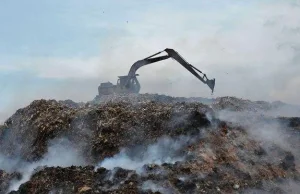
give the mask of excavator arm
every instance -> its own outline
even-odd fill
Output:
[[[172,49],[167,48],[166,50],[165,48],[165,52],[167,52],[170,57],[171,57],[179,63],[189,71],[200,80],[205,84],[207,84],[212,91],[213,94],[215,83],[215,79],[209,80],[206,75],[206,74],[203,73],[198,69],[192,65],[190,64],[174,50]],[[203,74],[203,77],[202,77],[196,72],[200,72],[198,73]]]
[[[126,88],[131,88],[133,82],[136,83],[135,89],[133,90],[139,91],[140,87],[140,85],[136,77],[136,72],[140,67],[156,62],[168,59],[168,58],[172,58],[182,65],[184,67],[205,84],[207,84],[212,91],[213,94],[215,83],[215,79],[209,80],[206,75],[206,74],[203,73],[198,69],[190,64],[178,54],[175,50],[167,48],[163,51],[161,51],[150,56],[144,59],[140,60],[136,62],[132,65],[128,74],[126,77],[126,80],[124,84]],[[153,57],[165,51],[168,55],[157,57]],[[203,75],[202,77],[197,73],[198,72]]]
[[[136,71],[141,67],[146,65],[160,61],[170,58],[170,56],[163,56],[152,58],[151,58],[152,56],[160,54],[162,52],[159,52],[151,56],[144,59],[140,60],[136,62],[132,65],[128,74],[128,77],[132,77],[136,75]]]

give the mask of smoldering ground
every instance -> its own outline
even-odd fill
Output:
[[[116,155],[111,158],[107,158],[102,161],[97,167],[103,167],[109,169],[113,169],[116,167],[120,167],[125,169],[141,171],[143,166],[147,164],[156,164],[160,165],[164,163],[174,163],[178,161],[183,161],[188,156],[181,152],[187,146],[195,141],[196,137],[191,137],[184,136],[174,139],[167,137],[160,138],[156,143],[147,146],[141,147],[136,147],[131,150],[126,149],[122,149],[120,153]]]
[[[229,190],[247,188],[246,183],[256,188],[256,180],[263,180],[265,175],[261,175],[259,171],[263,171],[270,179],[274,179],[291,171],[294,164],[296,169],[299,158],[296,149],[298,142],[294,131],[279,120],[268,115],[262,116],[261,112],[241,111],[209,111],[206,118],[202,118],[201,113],[209,108],[198,104],[175,103],[175,111],[180,112],[174,117],[163,117],[166,121],[163,126],[151,125],[150,131],[156,133],[154,138],[143,134],[144,128],[140,126],[141,137],[152,141],[139,141],[140,145],[116,144],[124,138],[129,138],[125,135],[117,136],[120,131],[106,126],[112,123],[126,123],[126,119],[122,121],[119,117],[127,117],[129,112],[142,111],[143,115],[142,119],[153,118],[147,122],[151,123],[162,118],[158,111],[171,110],[168,104],[157,104],[152,102],[145,107],[141,105],[129,108],[124,104],[120,107],[113,104],[105,105],[103,111],[98,111],[97,106],[79,108],[81,117],[75,117],[77,122],[71,122],[72,128],[68,130],[78,130],[80,137],[77,143],[88,140],[80,136],[85,134],[82,130],[93,126],[95,130],[99,130],[101,138],[96,146],[109,146],[101,152],[106,152],[105,158],[97,161],[98,166],[87,167],[88,163],[81,154],[80,146],[74,146],[74,142],[56,139],[47,146],[47,151],[39,161],[27,163],[14,158],[2,163],[1,167],[9,172],[18,171],[22,174],[21,180],[14,180],[10,182],[10,190],[17,190],[23,182],[23,189],[36,189],[35,185],[47,181],[47,188],[45,192],[53,191],[54,192],[66,189],[65,184],[69,188],[112,191],[119,189],[134,189],[160,191],[165,193],[196,192],[203,188],[210,191],[214,191],[218,189]],[[166,128],[171,132],[177,128],[181,129],[171,137],[167,134],[163,133]],[[130,130],[132,125],[136,126],[137,122],[129,122],[123,130]],[[70,110],[66,107],[62,108],[54,102],[48,103],[63,110]],[[98,125],[101,119],[107,130],[100,130],[102,125]],[[183,132],[192,132],[192,135],[180,136]],[[202,127],[204,123],[209,123],[207,119],[212,123],[206,127]],[[47,107],[45,117],[48,118],[50,114]],[[188,126],[187,131],[182,131],[182,126]],[[198,121],[191,125],[185,125],[193,121],[189,119]],[[115,136],[121,138],[116,141],[111,140]],[[264,185],[256,189],[268,189]],[[45,164],[55,168],[44,168]],[[227,127],[223,128],[222,120]],[[83,108],[90,111],[84,113]],[[72,175],[72,181],[67,176]],[[91,125],[85,125],[90,122],[94,123]],[[71,164],[76,166],[68,168]],[[61,180],[62,174],[66,176]],[[108,134],[113,136],[104,136]],[[59,113],[67,113],[63,111]]]
[[[17,172],[21,173],[21,180],[12,180],[9,187],[7,193],[14,190],[18,190],[19,186],[24,183],[28,181],[35,171],[43,169],[44,165],[49,167],[54,166],[68,167],[66,166],[78,165],[78,166],[86,164],[85,160],[81,155],[80,151],[73,148],[71,143],[66,139],[62,138],[60,139],[56,139],[50,142],[49,143],[48,151],[41,160],[34,162],[27,162],[23,160],[14,158],[1,157],[0,164],[0,168],[8,172]]]
[[[247,189],[247,190],[242,193],[244,194],[264,194],[279,193],[278,190],[280,190],[280,193],[289,194],[294,194],[299,193],[300,186],[299,185],[300,182],[299,181],[291,180],[281,180],[276,182],[270,181],[266,181],[263,183],[263,187],[267,189],[266,190],[254,189]]]
[[[262,149],[260,155],[262,156],[255,160],[251,158],[255,163],[257,162],[266,161],[271,164],[281,165],[284,164],[284,168],[293,168],[299,171],[300,159],[299,150],[300,146],[299,142],[300,138],[300,131],[289,126],[288,122],[284,122],[278,117],[291,116],[299,116],[299,107],[295,108],[285,106],[283,107],[277,107],[276,109],[265,111],[261,110],[256,112],[246,111],[237,112],[226,110],[219,111],[217,114],[219,119],[223,120],[236,126],[244,128],[249,136],[251,138],[258,142]],[[275,192],[286,193],[296,193],[299,188],[299,181],[297,178],[292,180],[283,180],[285,179],[274,181],[264,181],[260,189],[246,189],[244,193],[271,193]],[[282,159],[282,155],[286,155],[286,157]],[[241,150],[241,154],[247,154],[245,153]],[[244,158],[248,158],[250,157],[245,155]]]

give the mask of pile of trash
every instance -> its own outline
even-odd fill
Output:
[[[247,111],[258,112],[274,110],[282,108],[285,108],[300,115],[300,105],[291,105],[284,103],[280,101],[271,102],[261,101],[252,101],[245,99],[229,96],[214,98],[192,97],[174,97],[165,95],[157,94],[151,94],[145,93],[147,94],[135,94],[113,95],[109,95],[101,96],[97,95],[93,100],[86,103],[89,105],[94,105],[106,103],[111,102],[115,103],[118,102],[124,102],[136,104],[136,103],[147,102],[170,103],[184,102],[187,103],[199,103],[204,104],[210,106],[213,110],[218,111],[222,110],[235,111]],[[80,106],[83,106],[82,102]]]
[[[153,101],[161,103],[165,103],[184,102],[195,102],[210,105],[214,100],[215,99],[211,99],[199,97],[188,97],[190,98],[182,97],[175,97],[159,94],[151,94],[145,93],[147,94],[127,94],[121,95],[123,94],[113,95],[115,94],[102,96],[97,95],[93,100],[88,103],[93,104],[97,104],[111,102],[128,102],[132,103],[149,102]]]
[[[118,152],[120,147],[134,146],[137,144],[151,142],[164,135],[175,136],[197,131],[199,127],[209,126],[210,121],[206,118],[206,114],[213,111],[208,106],[198,103],[174,103],[164,104],[156,102],[142,102],[134,105],[128,102],[110,102],[92,106],[88,105],[84,106],[72,106],[52,100],[36,100],[27,107],[19,110],[6,121],[1,133],[1,137],[0,145],[6,155],[12,157],[17,155],[25,160],[34,161],[40,159],[47,151],[47,143],[54,138],[66,137],[78,147],[78,142],[82,142],[85,152],[92,159],[99,160]]]
[[[66,168],[56,167],[46,167],[34,174],[30,180],[21,186],[19,190],[11,193],[102,193],[211,193],[231,193],[237,191],[245,191],[249,189],[264,190],[270,192],[285,193],[281,187],[264,188],[264,185],[272,180],[274,185],[279,185],[280,179],[295,179],[299,180],[300,176],[295,164],[294,158],[292,154],[278,148],[269,153],[257,142],[248,138],[245,131],[221,124],[215,130],[211,130],[203,136],[187,146],[183,146],[182,150],[185,155],[192,154],[184,160],[173,163],[151,164],[144,164],[141,169],[136,170],[117,167],[110,169],[94,166],[71,166]],[[270,155],[278,155],[277,158],[270,158]]]
[[[212,107],[216,110],[220,110],[239,111],[254,111],[269,110],[273,108],[272,104],[267,102],[261,101],[252,101],[244,99],[241,99],[233,97],[218,97],[220,98],[216,98],[212,104]]]
[[[45,100],[37,100],[32,102],[29,106],[22,109],[17,110],[17,112],[8,119],[7,119],[1,132],[0,144],[2,153],[11,157],[15,157],[17,156],[29,161],[42,157],[47,150],[47,141],[56,137],[70,130],[69,121],[70,123],[71,116],[75,114],[76,110],[75,110],[57,102],[58,101],[52,100],[47,101]]]
[[[280,101],[269,102],[263,101],[252,101],[245,99],[233,97],[225,96],[227,97],[221,97],[214,99],[211,100],[209,104],[212,109],[217,112],[220,111],[232,111],[249,112],[261,114],[274,117],[278,117],[282,116],[282,114],[289,117],[293,117],[297,116],[297,118],[300,114],[300,106],[298,105],[293,105],[284,103]]]
[[[255,102],[229,97],[218,98],[212,101],[204,103],[198,102],[205,99],[177,98],[159,95],[144,94],[108,98],[102,97],[87,103],[77,103],[72,101],[40,100],[33,101],[30,105],[19,110],[7,120],[0,128],[0,193],[185,193],[217,193],[250,192],[254,190],[282,193],[286,193],[286,188],[281,186],[283,180],[300,181],[300,156],[297,151],[300,147],[300,119],[296,117],[271,117],[258,115],[247,119],[247,114],[240,114],[244,111],[273,110],[269,102]],[[13,166],[8,169],[7,164],[1,156],[15,161]],[[67,140],[68,144],[56,146],[58,138]],[[232,111],[221,118],[217,112],[221,110]],[[246,119],[245,124],[243,119],[238,117],[242,115]]]

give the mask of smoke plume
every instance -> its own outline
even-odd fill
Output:
[[[75,150],[75,149],[71,147],[71,143],[68,140],[64,139],[57,139],[51,142],[50,142],[47,154],[40,160],[36,162],[30,163],[23,162],[21,161],[16,161],[12,163],[12,164],[16,164],[16,162],[20,164],[16,170],[22,174],[22,179],[17,181],[13,180],[10,184],[10,186],[9,191],[18,190],[21,184],[22,184],[28,181],[35,171],[39,168],[46,167],[44,166],[53,167],[58,166],[62,167],[66,167],[74,165],[84,165],[85,161],[83,157],[81,157],[79,150]],[[6,164],[10,161],[6,161],[2,164],[6,165],[6,169],[10,169],[13,168]],[[1,164],[0,168],[2,168]]]
[[[164,163],[174,163],[178,161],[183,161],[186,156],[179,152],[186,146],[194,140],[189,137],[183,136],[177,139],[172,139],[169,137],[165,137],[160,139],[155,143],[150,145],[145,148],[131,150],[129,149],[121,149],[120,153],[110,158],[104,159],[97,167],[103,167],[109,169],[113,169],[116,167],[120,167],[125,169],[134,170],[140,170],[144,165],[149,164],[156,164],[160,165]]]

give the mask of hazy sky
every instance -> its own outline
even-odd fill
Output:
[[[206,73],[209,78],[216,78],[215,92],[212,96],[209,88],[194,77],[180,65],[171,59],[142,68],[138,71],[142,88],[141,93],[156,93],[180,96],[200,96],[204,97],[233,96],[255,100],[273,101],[278,100],[290,103],[300,104],[300,0],[253,0],[249,1],[231,0],[175,0],[171,1],[145,0],[84,0],[53,0],[49,1],[31,0],[1,0],[0,8],[0,120],[12,114],[15,109],[25,106],[35,99],[72,99],[76,101],[85,101],[93,99],[97,93],[97,87],[102,82],[110,81],[116,84],[117,76],[127,74],[130,67],[134,62],[166,48],[172,48],[178,51],[187,61]]]

